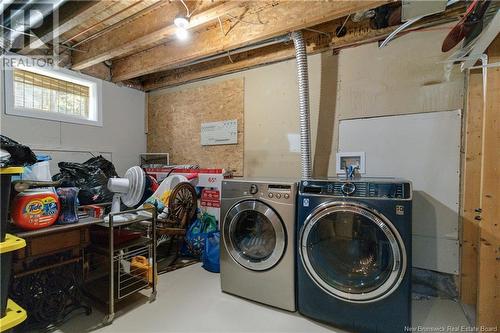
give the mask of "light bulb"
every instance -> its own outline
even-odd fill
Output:
[[[187,39],[189,35],[187,30],[183,28],[177,28],[176,33],[177,38],[182,41]]]
[[[186,17],[182,16],[177,16],[174,20],[174,24],[176,27],[185,29],[187,28],[189,24],[189,20]]]

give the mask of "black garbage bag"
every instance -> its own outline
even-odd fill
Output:
[[[114,167],[113,163],[104,158],[102,155],[98,155],[100,156],[94,157],[92,158],[83,163],[84,164],[88,166],[95,166],[101,169],[108,178],[116,177],[118,176]]]
[[[21,144],[3,135],[0,135],[0,148],[8,152],[12,156],[6,161],[2,161],[1,167],[16,166],[24,166],[36,164],[37,160],[36,156],[33,152],[29,147]]]
[[[96,204],[112,201],[113,193],[108,190],[107,183],[109,178],[117,175],[113,164],[102,157],[98,156],[83,163],[65,162],[60,162],[58,165],[61,172],[51,177],[55,181],[62,180],[62,187],[77,187],[81,189],[78,194],[79,204],[84,205]],[[103,166],[105,171],[98,167]]]

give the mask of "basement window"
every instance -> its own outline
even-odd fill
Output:
[[[29,117],[64,122],[102,126],[102,119],[99,106],[100,84],[97,80],[84,78],[76,73],[65,70],[52,70],[33,68],[16,67],[6,71],[6,98],[7,102],[6,113],[12,115]]]

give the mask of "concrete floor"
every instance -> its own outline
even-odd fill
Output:
[[[158,296],[155,302],[149,304],[146,296],[138,295],[119,310],[112,325],[102,327],[100,323],[104,315],[95,310],[91,316],[80,315],[76,316],[60,327],[56,332],[74,333],[79,332],[189,332],[309,332],[344,332],[341,330],[319,324],[302,317],[296,313],[290,313],[225,294],[220,291],[219,275],[205,271],[199,263],[176,271],[161,275],[158,284]],[[413,301],[413,326],[438,327],[469,325],[460,305],[450,300]]]

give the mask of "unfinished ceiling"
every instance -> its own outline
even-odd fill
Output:
[[[294,55],[293,46],[286,36],[291,31],[304,30],[308,52],[313,53],[350,46],[365,42],[381,40],[401,24],[401,3],[396,1],[278,1],[221,1],[139,0],[123,1],[113,0],[109,1],[64,1],[55,14],[58,23],[56,27],[45,24],[31,31],[39,38],[16,52],[23,54],[30,54],[38,52],[52,52],[52,48],[56,48],[62,65],[87,74],[148,91],[236,71],[290,58]],[[455,20],[463,13],[464,3],[458,3],[440,14],[430,16],[411,28],[416,29],[439,23]],[[189,39],[183,41],[176,39],[176,27],[173,22],[177,15],[189,16]]]

